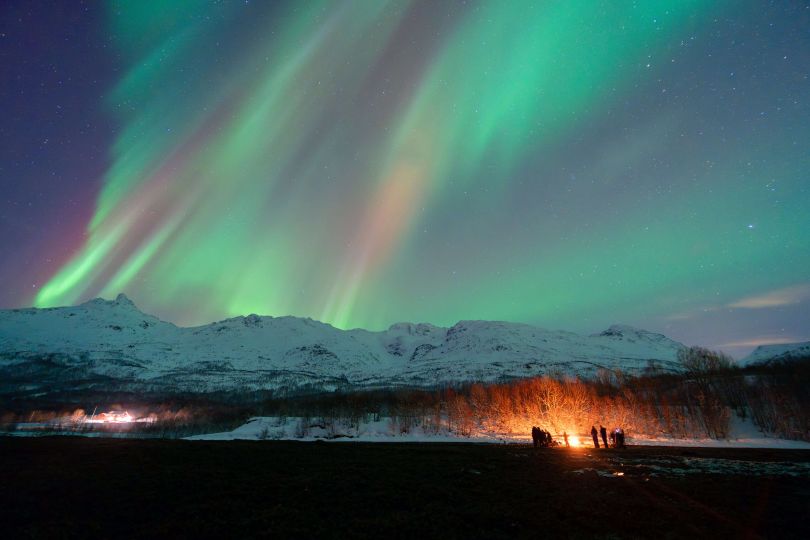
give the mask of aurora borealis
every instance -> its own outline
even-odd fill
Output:
[[[2,307],[64,305],[125,292],[144,310],[185,326],[249,313],[307,316],[341,327],[379,329],[400,320],[449,325],[461,319],[509,320],[592,333],[619,321],[736,353],[763,342],[810,340],[810,11],[805,3],[666,1],[625,2],[583,1],[436,2],[422,1],[195,2],[113,2],[85,7],[71,19],[51,12],[69,8],[20,3],[3,8],[4,58],[16,57],[38,37],[49,47],[32,60],[9,63],[3,102],[13,113],[3,126],[2,183],[9,186],[2,208]],[[94,85],[38,80],[53,67]],[[59,24],[85,29],[56,44]]]

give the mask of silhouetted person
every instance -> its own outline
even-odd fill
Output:
[[[600,423],[600,429],[599,429],[602,440],[605,448],[608,448],[607,436],[607,432],[606,428],[602,425]]]
[[[611,429],[610,438],[611,442],[611,446],[615,448],[616,446],[616,429],[612,430]]]
[[[567,432],[564,431],[563,436],[566,448],[570,448],[570,446]]]
[[[616,439],[616,444],[618,448],[625,448],[625,437],[624,432],[622,428],[617,428]]]
[[[595,427],[596,426],[592,426],[591,433],[593,441],[595,448],[599,449],[599,444],[598,433]]]
[[[533,445],[535,449],[538,447],[539,433],[539,429],[535,426],[533,426],[531,431],[532,437]]]

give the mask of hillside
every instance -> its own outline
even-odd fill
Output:
[[[741,366],[756,365],[762,365],[796,360],[810,358],[810,342],[802,342],[800,343],[776,344],[759,346],[750,354],[739,362]]]

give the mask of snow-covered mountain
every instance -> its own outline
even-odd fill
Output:
[[[743,366],[768,364],[776,362],[783,362],[806,358],[810,358],[810,342],[802,342],[800,343],[776,344],[759,346],[746,357],[740,360],[739,364]]]
[[[253,391],[258,390],[316,391],[342,387],[431,386],[472,381],[496,381],[552,373],[591,376],[600,368],[639,372],[653,362],[664,370],[678,370],[676,355],[683,345],[661,335],[618,324],[599,334],[587,336],[506,322],[462,321],[448,329],[426,324],[396,323],[386,331],[340,330],[312,319],[249,315],[191,328],[179,327],[142,312],[125,296],[120,294],[115,301],[96,299],[74,307],[0,310],[0,392],[17,394],[50,391],[117,390],[167,392]]]

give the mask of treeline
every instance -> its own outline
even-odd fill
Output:
[[[466,436],[476,433],[527,434],[535,424],[554,433],[586,434],[592,425],[621,426],[627,432],[638,436],[686,438],[725,438],[729,436],[733,416],[752,419],[755,425],[769,435],[798,440],[810,440],[810,359],[775,365],[744,369],[737,368],[729,357],[697,346],[683,351],[679,359],[685,371],[678,374],[664,373],[653,367],[641,376],[631,376],[618,371],[601,370],[594,379],[555,377],[538,377],[495,384],[475,384],[431,390],[385,390],[332,394],[266,401],[261,408],[261,415],[315,419],[322,425],[331,426],[338,422],[349,429],[365,422],[389,418],[393,430],[405,433],[417,427],[427,433],[451,432]]]
[[[318,425],[336,433],[357,430],[363,423],[386,421],[393,432],[404,433],[417,429],[427,434],[448,432],[466,436],[481,433],[526,436],[535,425],[556,434],[583,435],[600,423],[609,428],[621,426],[631,436],[687,438],[728,438],[734,416],[750,420],[767,435],[810,442],[810,358],[783,363],[739,369],[726,355],[695,347],[683,351],[679,359],[684,371],[676,374],[661,371],[653,365],[641,376],[632,376],[617,370],[600,370],[593,379],[547,376],[489,384],[480,383],[433,389],[383,389],[324,393],[309,395],[273,397],[238,394],[196,394],[184,396],[108,395],[105,404],[88,398],[80,412],[62,402],[47,405],[21,402],[0,409],[0,427],[10,428],[17,423],[48,421],[102,410],[124,410],[151,415],[158,421],[137,428],[153,435],[171,437],[233,429],[252,416],[298,417],[303,437],[309,426]]]

